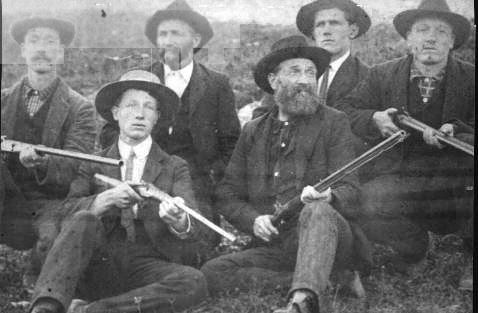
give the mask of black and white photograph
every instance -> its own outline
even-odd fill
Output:
[[[5,0],[1,0],[2,23],[1,82],[0,233],[0,313],[474,313],[474,162],[476,25],[473,0]]]

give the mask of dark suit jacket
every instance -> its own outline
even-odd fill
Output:
[[[328,106],[335,108],[335,104],[337,100],[342,98],[352,91],[356,85],[368,75],[369,71],[369,67],[356,57],[350,55],[343,63],[337,72],[328,89],[326,102]],[[273,98],[271,101],[272,96],[266,95],[265,100],[262,101],[260,106],[253,111],[253,119],[265,113],[270,110],[274,104]]]
[[[373,143],[381,139],[381,135],[373,123],[372,118],[373,113],[392,107],[399,109],[407,109],[408,97],[408,87],[410,68],[413,57],[411,55],[387,62],[376,66],[371,69],[369,77],[363,81],[347,96],[336,103],[336,108],[347,113],[350,119],[353,132],[364,140]],[[474,142],[475,66],[450,57],[446,69],[445,96],[442,117],[442,123],[453,122],[456,126],[456,137],[468,142]],[[379,158],[375,164],[374,173],[389,173],[399,170],[403,155],[403,143]]]
[[[41,144],[50,147],[87,153],[91,153],[94,147],[95,133],[95,110],[92,104],[79,94],[74,91],[61,79],[57,88],[52,96],[50,106],[43,131]],[[79,164],[78,160],[50,156],[46,173],[44,176],[37,175],[39,185],[48,186],[51,190],[55,190],[59,198],[64,198],[68,191],[68,187],[76,175]],[[22,83],[20,82],[15,85],[7,89],[2,90],[1,97],[1,135],[12,138],[16,123],[17,107],[24,104]],[[42,194],[37,196],[42,199]]]
[[[240,125],[235,109],[234,96],[227,77],[222,74],[208,69],[202,64],[195,62],[189,86],[190,92],[189,128],[193,139],[194,146],[198,152],[197,160],[205,174],[213,171],[216,178],[220,178],[229,160],[240,132]],[[103,129],[100,140],[103,147],[111,145],[117,137],[118,130],[117,125],[108,123]],[[158,143],[163,136],[168,136],[168,129],[172,122],[160,119],[152,133],[153,137]],[[158,62],[147,69],[157,75],[164,83],[164,72],[163,65]]]
[[[142,179],[153,184],[160,189],[172,196],[178,196],[183,198],[188,206],[195,209],[197,205],[193,194],[189,172],[186,162],[177,156],[171,156],[164,152],[157,144],[153,143],[144,170]],[[121,173],[119,167],[101,165],[84,162],[80,168],[78,176],[72,183],[68,197],[63,204],[63,213],[65,218],[80,210],[88,210],[98,194],[112,187],[97,181],[92,177],[97,173],[121,180]],[[138,207],[138,219],[143,221],[145,229],[153,244],[159,252],[172,261],[177,260],[178,256],[176,247],[182,240],[171,233],[165,222],[158,216],[158,201],[149,200]],[[106,234],[110,233],[117,227],[121,227],[117,219],[122,215],[119,209],[111,209],[102,216]],[[98,155],[116,159],[120,158],[118,146],[115,144],[103,151]],[[191,217],[191,229],[189,239],[194,239],[200,229],[200,225]]]
[[[265,126],[267,118],[272,112],[246,123],[224,176],[216,191],[219,202],[217,207],[229,222],[242,231],[252,234],[254,221],[257,216],[274,212],[273,205],[267,197],[266,164],[267,131]],[[345,114],[329,107],[321,106],[315,115],[303,118],[300,122],[295,141],[295,170],[297,195],[307,185],[313,185],[353,159],[354,153],[352,143],[352,136],[348,120]],[[356,174],[352,173],[332,188],[335,199],[332,205],[346,218],[354,217],[354,211],[358,209],[359,193]]]

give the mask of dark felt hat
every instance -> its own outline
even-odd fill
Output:
[[[361,6],[350,0],[317,0],[301,7],[296,17],[296,24],[299,30],[305,35],[309,37],[311,36],[314,24],[316,12],[327,8],[336,7],[350,15],[350,22],[355,23],[359,29],[357,36],[355,38],[360,36],[368,30],[371,24],[371,21],[369,16]]]
[[[72,41],[74,37],[75,33],[75,29],[74,24],[68,21],[54,18],[44,17],[32,17],[27,19],[19,20],[12,24],[11,29],[11,35],[17,43],[22,44],[24,41],[25,34],[29,31],[27,30],[37,27],[47,27],[56,30],[59,34],[60,39],[61,43],[65,45],[69,45]]]
[[[154,15],[147,20],[145,30],[145,34],[150,41],[156,46],[157,34],[157,30],[158,26],[162,21],[176,19],[181,20],[187,23],[197,32],[201,35],[201,41],[197,48],[203,47],[213,36],[213,30],[207,18],[195,11],[187,4],[185,0],[176,0],[164,9],[156,11]]]
[[[130,89],[136,89],[143,90],[149,93],[158,100],[158,109],[161,113],[162,117],[168,119],[168,117],[172,116],[173,110],[178,104],[179,99],[174,91],[162,84],[157,76],[150,72],[142,70],[131,70],[122,75],[119,81],[107,84],[100,89],[95,98],[95,105],[98,112],[106,121],[114,122],[111,108],[116,104],[116,100],[126,91]]]
[[[451,12],[451,11],[445,0],[423,0],[420,4],[417,9],[408,10],[401,12],[394,17],[393,23],[397,31],[402,37],[406,38],[408,32],[415,21],[420,18],[427,17],[435,17],[446,21],[452,28],[455,36],[455,40],[453,50],[464,44],[468,39],[470,35],[470,30],[471,26],[469,21],[464,16]]]
[[[268,75],[273,72],[280,63],[288,59],[303,58],[311,60],[315,64],[317,71],[317,78],[319,78],[328,66],[330,61],[330,53],[324,49],[316,47],[309,46],[304,37],[295,35],[283,38],[274,43],[271,48],[271,52],[261,59],[256,66],[253,73],[256,84],[262,89],[271,94],[275,93],[269,84]]]

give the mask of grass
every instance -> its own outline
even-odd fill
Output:
[[[378,245],[374,254],[375,266],[370,277],[362,280],[368,296],[364,299],[355,299],[335,289],[330,291],[329,297],[332,307],[332,313],[462,313],[473,312],[473,297],[472,292],[462,291],[457,288],[461,275],[471,258],[465,256],[459,239],[453,236],[449,236],[441,238],[434,236],[434,245],[419,272],[412,277],[394,273],[387,267],[380,265],[391,252],[384,247]],[[258,286],[252,286],[248,292],[233,291],[227,294],[208,300],[199,307],[188,310],[187,313],[256,313],[271,312],[272,309],[285,304],[285,296],[287,292],[287,286],[279,286],[272,290],[265,289]],[[21,279],[28,253],[15,251],[4,246],[0,246],[0,312],[9,313],[22,313],[25,309],[13,307],[12,303],[29,299],[29,294],[22,286]],[[236,251],[238,247],[228,247]]]

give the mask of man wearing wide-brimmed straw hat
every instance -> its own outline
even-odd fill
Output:
[[[151,132],[160,115],[169,114],[179,100],[173,91],[160,83],[160,79],[148,71],[134,70],[124,74],[119,81],[106,85],[98,92],[95,101],[98,112],[108,121],[117,121],[120,128],[119,137],[113,145],[101,152],[102,156],[123,160],[124,164],[121,169],[89,163],[81,166],[79,175],[71,185],[69,195],[62,208],[69,214],[62,226],[62,230],[48,255],[34,291],[32,306],[33,313],[73,313],[104,312],[175,312],[183,310],[202,301],[207,295],[206,282],[201,272],[190,267],[170,262],[174,257],[168,247],[187,239],[194,240],[200,226],[184,212],[175,205],[176,201],[185,203],[192,208],[196,206],[187,163],[179,157],[168,155],[151,139]],[[170,202],[159,202],[144,199],[130,187],[130,183],[138,183],[142,180],[152,183],[175,198]],[[126,182],[112,188],[94,180],[96,172]]]
[[[333,264],[339,268],[350,263],[354,242],[354,237],[347,219],[354,215],[359,195],[356,176],[352,174],[327,191],[319,193],[310,186],[353,159],[352,135],[348,120],[345,114],[322,104],[316,93],[317,80],[329,63],[330,55],[325,49],[307,46],[303,36],[292,36],[280,40],[273,45],[270,53],[259,61],[254,71],[254,78],[259,87],[274,96],[276,106],[270,112],[246,124],[217,191],[220,211],[228,221],[240,230],[253,236],[252,248],[208,261],[201,269],[206,277],[210,291],[214,293],[234,288],[249,288],[252,281],[264,283],[278,272],[295,271],[287,307],[274,312],[291,313],[327,312],[325,290]],[[284,203],[300,193],[304,204],[302,211],[280,228],[276,228],[271,221],[275,203]]]
[[[206,216],[211,217],[212,211],[212,195],[215,183],[221,179],[225,167],[228,162],[240,132],[240,126],[235,109],[234,96],[227,77],[206,67],[202,64],[194,60],[194,53],[205,46],[214,34],[208,19],[195,11],[183,0],[176,0],[167,7],[159,10],[146,21],[145,34],[150,41],[161,50],[162,59],[147,69],[157,75],[165,85],[173,89],[180,98],[180,104],[173,109],[172,120],[159,123],[151,135],[168,153],[178,155],[187,161],[190,167],[194,187],[201,210]],[[205,252],[211,248],[212,242],[217,243],[217,238],[212,232],[200,250],[193,247],[182,249],[186,254],[183,261],[190,264],[204,261]],[[113,123],[108,123],[104,128],[101,135],[102,144],[111,143],[117,134],[117,126]],[[219,222],[217,214],[213,214],[215,222]]]
[[[394,116],[398,111],[405,110],[413,117],[446,134],[470,143],[474,142],[475,67],[452,57],[451,52],[467,42],[470,32],[470,23],[466,18],[451,11],[444,0],[424,0],[417,9],[402,11],[393,20],[396,29],[406,40],[410,53],[405,57],[376,66],[371,69],[370,77],[364,81],[347,97],[336,105],[351,117],[352,130],[363,139],[373,142],[397,132],[400,125],[395,123]],[[370,173],[369,182],[363,186],[367,201],[363,227],[371,239],[391,245],[398,255],[393,262],[397,269],[403,269],[424,259],[429,243],[428,231],[444,234],[456,232],[472,214],[472,189],[473,158],[453,148],[444,146],[437,140],[435,131],[429,128],[422,133],[411,130],[411,137],[395,150],[378,159]]]
[[[25,59],[27,75],[10,88],[1,91],[1,135],[21,142],[86,153],[91,153],[94,146],[95,130],[94,109],[92,104],[79,94],[71,89],[57,74],[57,66],[63,62],[65,49],[73,40],[75,31],[73,23],[64,20],[48,17],[34,17],[16,21],[11,27],[11,36],[21,47],[21,56]],[[79,164],[76,160],[37,154],[33,148],[24,148],[19,155],[2,155],[1,166],[1,189],[5,196],[0,205],[0,243],[4,243],[16,249],[30,249],[38,242],[33,252],[33,267],[29,269],[24,277],[25,283],[30,284],[40,269],[39,258],[35,255],[40,253],[40,260],[56,235],[54,219],[54,203],[64,198],[68,192],[68,186],[76,174]]]

